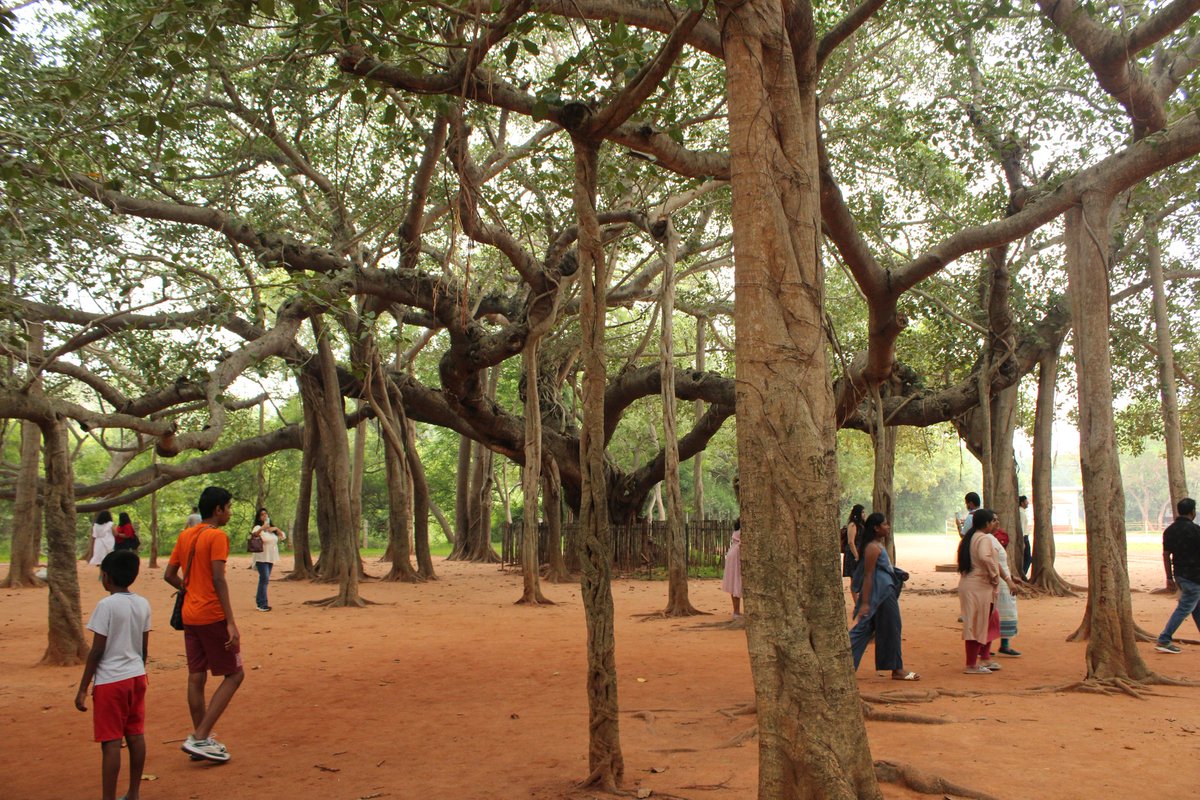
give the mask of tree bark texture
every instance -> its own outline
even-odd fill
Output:
[[[892,524],[895,531],[895,495],[894,488],[896,447],[898,430],[893,426],[887,425],[883,414],[882,391],[885,385],[873,387],[875,419],[871,432],[874,459],[873,470],[872,511],[882,513]],[[896,557],[894,537],[888,537],[886,548],[894,565]]]
[[[604,395],[606,385],[605,322],[608,274],[595,203],[597,182],[598,144],[573,136],[575,176],[574,207],[578,222],[579,240],[578,272],[581,277],[580,323],[582,332],[583,392],[583,421],[580,436],[580,464],[582,479],[579,538],[582,594],[587,630],[587,691],[589,710],[589,773],[586,783],[607,790],[616,790],[625,775],[619,735],[617,672],[615,662],[614,612],[611,585],[613,542],[609,518],[605,461]]]
[[[48,553],[48,643],[40,664],[51,666],[70,666],[82,663],[88,652],[82,620],[80,590],[76,565],[75,542],[76,518],[73,469],[68,439],[67,423],[60,418],[40,425],[45,447],[45,505],[44,512]]]
[[[412,564],[411,531],[410,482],[404,459],[404,449],[397,452],[389,437],[384,439],[384,454],[388,493],[389,543],[388,549],[391,559],[391,567],[385,580],[408,582],[415,582],[420,579]]]
[[[743,569],[748,642],[758,711],[760,800],[840,800],[880,798],[850,655],[838,557],[837,488],[834,400],[829,377],[823,321],[824,288],[818,249],[821,233],[818,175],[815,45],[811,7],[805,2],[783,6],[776,0],[718,4],[727,79],[735,263],[736,385]]]
[[[467,557],[471,542],[469,531],[470,505],[470,487],[472,442],[468,437],[460,435],[456,475],[455,510],[454,528],[455,532],[455,539],[449,560],[461,560]]]
[[[664,614],[670,617],[689,616],[701,613],[690,603],[687,570],[687,549],[682,492],[680,485],[680,461],[677,428],[677,408],[675,392],[674,340],[675,272],[679,241],[673,224],[668,217],[666,224],[660,303],[662,318],[659,346],[659,359],[665,447],[665,478],[668,532],[667,541],[668,583],[668,599]]]
[[[524,443],[524,463],[522,467],[523,520],[521,548],[521,561],[523,590],[517,604],[539,605],[547,602],[540,589],[540,570],[538,556],[538,491],[541,475],[542,453],[542,427],[540,403],[538,354],[540,337],[531,335],[526,341],[522,354],[522,361],[525,371],[525,391],[524,408],[525,420]]]
[[[349,494],[351,505],[351,514],[352,524],[356,539],[361,536],[362,547],[367,547],[367,540],[366,531],[362,521],[362,491],[365,466],[367,425],[365,420],[360,422],[355,426],[353,452],[352,467],[350,478]]]
[[[437,576],[435,572],[430,551],[429,532],[429,512],[431,504],[428,485],[423,465],[416,445],[415,424],[405,417],[403,428],[408,469],[412,484],[413,507],[414,545],[418,574],[423,580],[436,580]],[[395,407],[402,410],[402,403],[394,403]]]
[[[315,418],[315,395],[304,387],[311,378],[302,373],[299,379],[301,401],[305,420],[304,425],[301,464],[298,480],[297,500],[291,542],[293,553],[293,569],[287,576],[287,580],[308,580],[315,577],[309,534],[315,461],[317,444],[317,424]]]
[[[1084,624],[1089,637],[1086,658],[1088,679],[1144,679],[1152,675],[1137,650],[1126,561],[1124,495],[1116,445],[1110,348],[1108,268],[1112,196],[1096,192],[1085,193],[1081,204],[1065,214],[1065,239],[1069,297],[1071,305],[1079,403],[1080,452],[1087,545],[1089,592]]]
[[[1172,336],[1162,268],[1161,248],[1158,239],[1158,226],[1156,221],[1148,221],[1146,228],[1146,248],[1152,287],[1154,320],[1156,335],[1167,463],[1168,485],[1171,499],[1172,513],[1176,510],[1178,502],[1188,495],[1182,438],[1180,422]]]
[[[1056,596],[1064,596],[1073,594],[1069,585],[1057,572],[1055,566],[1055,548],[1052,519],[1053,500],[1052,491],[1052,448],[1058,361],[1058,346],[1039,362],[1039,377],[1033,441],[1032,490],[1030,501],[1033,508],[1033,529],[1031,583],[1043,591]]]
[[[23,419],[19,424],[20,438],[19,465],[16,479],[10,543],[10,568],[0,587],[8,588],[34,587],[42,584],[34,574],[38,566],[40,534],[43,524],[42,499],[39,494],[39,465],[42,460],[42,434],[36,423]],[[29,356],[28,360],[31,364],[44,355],[44,324],[39,322],[26,322]],[[34,395],[42,394],[42,380],[38,378],[31,383],[29,391]],[[30,366],[31,373],[36,367]]]
[[[338,583],[338,592],[328,603],[334,606],[363,606],[358,589],[361,568],[350,493],[351,464],[344,404],[337,379],[336,364],[328,334],[319,317],[313,317],[313,330],[318,346],[318,360],[321,388],[321,400],[316,409],[316,421],[321,447],[321,458],[316,467],[318,483],[318,524],[332,527],[322,539],[330,544],[321,554],[320,576],[323,581]]]
[[[542,475],[543,513],[547,526],[547,580],[552,583],[562,583],[571,580],[563,550],[561,485],[556,461],[551,457],[546,459],[546,467]]]
[[[19,424],[20,438],[20,461],[16,481],[12,520],[10,568],[0,587],[7,588],[36,587],[42,584],[35,575],[38,563],[37,547],[42,523],[42,501],[39,495],[39,465],[42,455],[42,434],[36,423],[22,420]]]

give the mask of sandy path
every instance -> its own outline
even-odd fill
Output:
[[[155,608],[148,716],[147,798],[286,798],[290,800],[377,798],[561,798],[586,772],[586,707],[583,689],[583,611],[577,587],[545,587],[556,607],[532,609],[511,605],[519,593],[519,577],[490,566],[438,562],[441,580],[427,585],[365,584],[363,595],[379,604],[364,610],[321,610],[301,604],[329,593],[328,587],[272,581],[270,614],[253,612],[255,575],[240,556],[231,572],[249,677],[217,729],[234,758],[228,765],[193,764],[176,748],[188,731],[182,637],[165,626],[170,594],[158,570],[145,570],[137,586]],[[925,676],[914,688],[873,673],[870,649],[858,676],[864,694],[911,688],[979,690],[978,698],[942,698],[910,709],[954,720],[947,725],[869,724],[874,757],[903,761],[1004,798],[1166,797],[1192,795],[1200,768],[1200,690],[1170,687],[1144,701],[1069,693],[1028,694],[1030,688],[1068,683],[1082,676],[1084,646],[1063,642],[1082,614],[1083,599],[1022,600],[1018,660],[1005,660],[1003,673],[984,677],[962,675],[956,597],[911,591],[902,598],[906,665]],[[614,585],[626,786],[709,800],[755,797],[756,741],[735,748],[722,746],[752,725],[752,717],[721,714],[753,700],[743,632],[702,626],[729,613],[717,580],[693,583],[693,600],[716,616],[682,621],[637,621],[664,603],[665,584],[621,580]],[[27,800],[98,796],[98,749],[91,739],[90,719],[71,706],[80,670],[34,667],[44,646],[46,605],[44,591],[0,592],[0,762],[6,779],[0,797]],[[900,563],[913,573],[912,589],[952,588],[955,576],[932,572],[933,564],[949,561],[950,537],[900,537]],[[1146,659],[1170,676],[1200,678],[1200,646],[1170,657],[1142,645]],[[1134,595],[1135,617],[1144,628],[1157,632],[1173,607],[1173,600],[1140,592]],[[1133,587],[1147,591],[1162,582],[1159,556],[1135,550],[1130,560]],[[1059,568],[1070,580],[1083,581],[1086,569],[1077,544],[1060,549]],[[94,569],[80,565],[84,605],[89,611],[102,594]],[[919,796],[888,786],[889,799]],[[1178,635],[1197,637],[1189,621]]]

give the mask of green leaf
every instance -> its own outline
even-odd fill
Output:
[[[142,136],[149,137],[155,134],[158,124],[155,118],[151,116],[143,116],[138,118],[137,125],[137,130]]]
[[[276,12],[275,0],[257,0],[257,6],[261,13],[269,17],[274,17]]]
[[[151,21],[151,27],[155,29],[162,29],[170,19],[172,12],[168,11],[160,11],[154,15]]]

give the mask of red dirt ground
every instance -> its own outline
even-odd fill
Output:
[[[270,614],[253,612],[255,575],[244,556],[230,562],[236,606],[248,677],[217,729],[234,758],[227,765],[192,764],[177,747],[188,731],[182,637],[165,625],[171,600],[160,570],[145,570],[136,587],[154,607],[147,736],[149,750],[143,798],[284,798],[288,800],[561,798],[587,773],[583,614],[577,586],[545,586],[555,607],[515,607],[520,577],[489,566],[437,562],[441,581],[423,585],[366,583],[362,595],[378,603],[364,610],[326,610],[301,604],[331,593],[327,586],[272,581]],[[1083,614],[1083,598],[1021,600],[1018,648],[1026,654],[992,676],[964,676],[956,596],[906,592],[902,599],[906,665],[924,675],[920,684],[898,684],[871,670],[871,649],[858,676],[863,693],[943,689],[981,692],[903,708],[952,720],[951,724],[867,723],[874,758],[901,761],[1007,800],[1191,796],[1200,772],[1200,692],[1191,688],[1162,687],[1147,700],[1028,690],[1070,683],[1083,675],[1084,645],[1064,642]],[[614,584],[625,786],[697,800],[741,800],[755,797],[757,739],[733,748],[724,745],[753,724],[753,717],[721,714],[754,701],[743,631],[703,627],[728,615],[728,600],[715,580],[693,582],[692,600],[715,616],[675,621],[636,619],[664,605],[666,583],[621,579]],[[71,705],[81,668],[37,668],[45,640],[45,590],[0,592],[0,764],[6,779],[0,797],[24,800],[97,797],[100,753],[91,739],[91,720]],[[951,537],[899,537],[900,563],[913,573],[912,590],[953,587],[956,576],[933,572],[933,564],[950,560]],[[1156,633],[1173,607],[1172,598],[1145,593],[1162,582],[1159,556],[1139,551],[1130,557],[1136,620]],[[1145,659],[1169,676],[1200,679],[1200,646],[1176,656],[1158,654],[1141,644]],[[1061,547],[1058,564],[1065,577],[1082,583],[1087,569],[1078,548]],[[92,568],[80,564],[84,608],[90,611],[103,592]],[[919,798],[904,788],[884,786],[887,798]],[[1196,638],[1189,621],[1178,635]]]

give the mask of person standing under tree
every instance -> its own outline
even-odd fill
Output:
[[[98,603],[87,626],[94,636],[74,703],[79,711],[86,712],[87,689],[93,682],[93,723],[95,740],[102,744],[102,800],[115,800],[121,762],[122,738],[127,743],[130,764],[129,787],[123,800],[138,800],[146,754],[144,735],[148,638],[151,627],[151,608],[146,599],[128,590],[139,574],[140,562],[137,554],[129,550],[118,550],[106,555],[100,565],[102,585],[110,594]]]
[[[182,610],[185,649],[189,670],[187,696],[193,729],[180,747],[192,757],[222,762],[230,759],[226,747],[212,738],[212,729],[244,679],[239,632],[234,620],[226,574],[230,540],[220,526],[227,524],[231,516],[232,496],[225,488],[208,487],[201,494],[198,506],[203,522],[180,533],[163,579],[178,590],[185,591]],[[205,690],[208,671],[223,678],[206,706]]]
[[[901,620],[898,600],[901,586],[908,574],[891,566],[885,545],[891,535],[891,526],[882,513],[874,512],[864,522],[861,536],[864,543],[859,569],[862,575],[861,593],[858,598],[849,635],[854,666],[856,671],[870,639],[875,637],[875,667],[877,671],[890,670],[892,680],[919,681],[921,675],[904,669],[901,646]]]
[[[1177,585],[1180,593],[1177,606],[1157,640],[1155,651],[1162,653],[1176,654],[1182,652],[1181,648],[1172,642],[1172,637],[1187,616],[1191,616],[1200,630],[1200,527],[1195,523],[1196,511],[1196,501],[1191,498],[1182,498],[1177,505],[1178,516],[1172,524],[1165,529],[1163,536],[1163,558],[1168,586]]]
[[[185,524],[185,528],[190,528],[201,524],[202,519],[197,506],[193,506],[191,513],[188,516]]]
[[[272,610],[268,600],[268,583],[273,566],[279,559],[278,544],[287,537],[282,530],[272,524],[267,509],[261,507],[258,512],[257,521],[251,532],[251,538],[259,537],[262,541],[262,549],[252,553],[252,562],[259,576],[256,598],[257,611],[268,612]]]
[[[1033,529],[1029,510],[1030,504],[1028,497],[1021,494],[1018,499],[1019,510],[1023,540],[1022,548],[1021,577],[1028,582],[1032,563],[1032,549],[1031,544]]]
[[[741,530],[740,517],[735,520],[729,548],[726,554],[721,589],[732,596],[733,620],[741,619],[742,579],[740,556]]]
[[[957,514],[955,519],[960,537],[965,535],[967,531],[971,528],[973,512],[981,507],[981,500],[979,495],[973,491],[967,493],[964,498],[966,510],[960,518]]]

